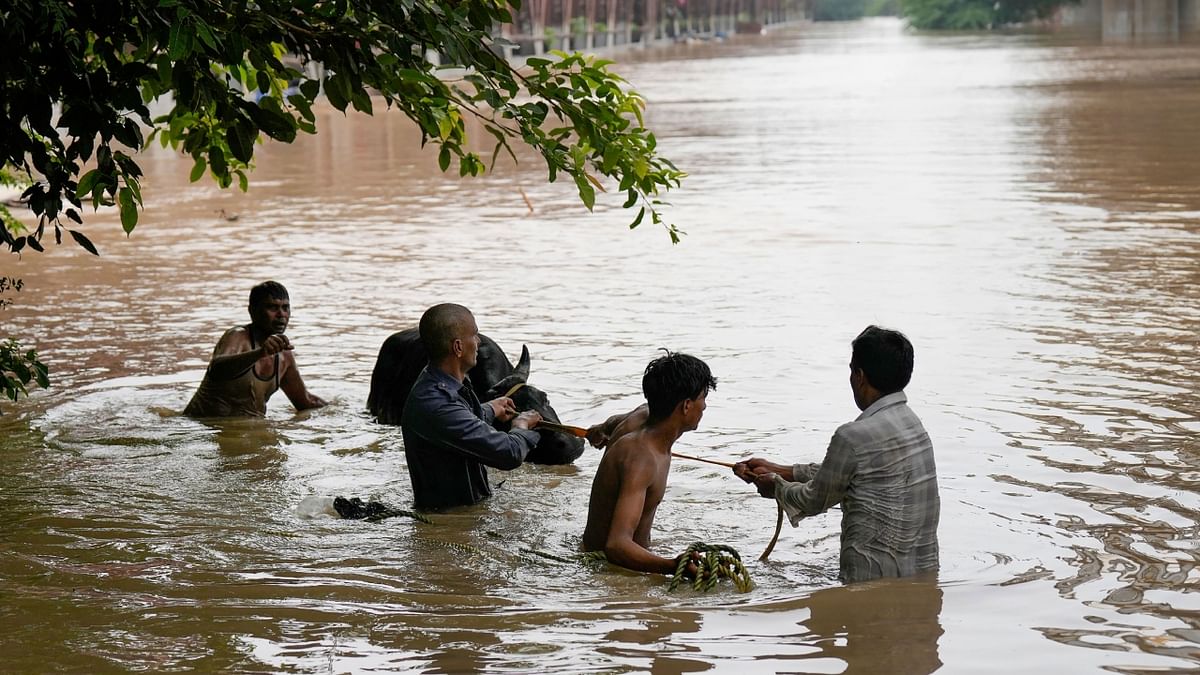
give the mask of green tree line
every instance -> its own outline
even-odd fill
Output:
[[[852,20],[868,16],[899,15],[913,28],[924,30],[987,30],[1049,17],[1061,6],[1078,2],[1078,0],[815,0],[813,7],[813,18],[818,21]]]

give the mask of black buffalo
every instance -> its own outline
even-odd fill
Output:
[[[427,353],[420,339],[418,329],[412,328],[392,334],[382,345],[373,371],[367,407],[381,424],[399,425],[408,393],[428,361]],[[528,348],[523,346],[520,360],[515,367],[495,342],[481,333],[477,364],[467,373],[473,389],[481,401],[485,402],[506,394],[517,384],[524,384],[510,395],[519,411],[535,410],[548,422],[559,422],[558,416],[548,402],[546,393],[527,383],[530,367]],[[538,428],[540,439],[525,461],[546,464],[569,464],[582,454],[584,447],[582,439],[562,433]]]

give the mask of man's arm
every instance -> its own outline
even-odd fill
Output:
[[[749,483],[755,482],[755,476],[771,473],[776,474],[788,481],[796,480],[793,474],[793,466],[775,463],[762,458],[755,457],[735,464],[732,469],[735,475]]]
[[[622,413],[611,416],[601,423],[588,428],[586,438],[591,445],[596,448],[604,448],[626,433],[642,426],[648,417],[648,404],[643,404],[626,413]]]
[[[506,422],[515,418],[518,413],[514,401],[508,397],[498,397],[482,404],[481,409],[484,416],[484,421],[490,424],[494,424],[497,422]]]
[[[633,538],[643,515],[647,493],[653,481],[655,473],[653,464],[649,461],[633,459],[631,465],[621,472],[619,493],[614,508],[604,551],[608,561],[631,570],[667,574],[673,574],[676,568],[676,561],[658,556],[639,545]]]
[[[273,335],[268,337],[260,347],[251,350],[249,335],[245,329],[238,327],[226,331],[215,347],[208,368],[209,375],[217,380],[231,380],[241,375],[254,366],[255,362],[263,357],[291,350],[292,346],[285,335]]]
[[[823,461],[813,477],[806,482],[788,482],[780,476],[772,479],[775,498],[787,513],[794,526],[801,518],[821,513],[841,502],[857,469],[857,458],[853,448],[840,435],[834,434]]]
[[[290,353],[285,353],[281,360],[280,367],[284,368],[286,363],[286,368],[280,380],[280,388],[298,411],[326,406],[327,402],[308,391],[302,379],[293,357]]]
[[[503,470],[512,470],[519,466],[539,439],[537,432],[530,430],[541,418],[534,410],[521,413],[514,421],[510,432],[499,431],[477,416],[463,403],[442,398],[438,391],[418,392],[415,388],[410,394],[403,413],[402,426],[429,441],[444,445],[487,466]]]
[[[841,501],[856,470],[856,457],[851,446],[835,433],[821,465],[813,464],[782,465],[758,457],[734,464],[733,473],[748,483],[753,483],[761,496],[775,499],[785,508],[794,526],[800,518],[821,513]]]

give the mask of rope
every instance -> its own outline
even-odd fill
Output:
[[[674,592],[686,578],[689,564],[695,562],[697,567],[697,572],[692,583],[693,590],[707,592],[715,588],[721,577],[730,579],[739,592],[748,592],[753,588],[753,583],[748,572],[741,561],[740,554],[732,547],[718,544],[714,545],[697,542],[690,545],[680,557],[677,567],[667,590]],[[694,560],[694,554],[699,554],[699,561]]]
[[[767,561],[769,556],[776,544],[780,535],[782,527],[784,515],[784,510],[782,504],[777,502],[777,521],[774,534],[771,540],[759,559],[759,561],[763,562]]]

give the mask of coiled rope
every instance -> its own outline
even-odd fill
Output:
[[[748,592],[754,587],[749,573],[743,564],[739,553],[732,547],[725,545],[697,542],[690,545],[680,557],[677,567],[667,590],[674,591],[687,579],[688,565],[694,562],[698,568],[692,583],[693,590],[704,592],[712,590],[722,578],[729,578],[739,592]]]

